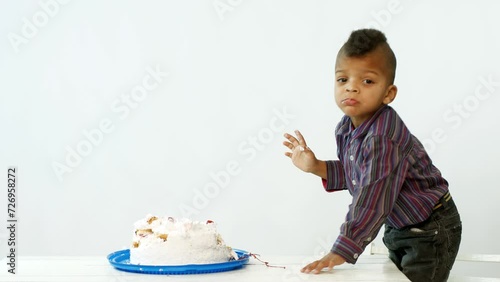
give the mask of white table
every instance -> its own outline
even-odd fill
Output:
[[[62,281],[66,282],[79,281],[91,282],[96,281],[116,282],[149,281],[234,281],[242,282],[257,281],[289,282],[310,281],[385,281],[409,281],[392,263],[386,256],[376,255],[362,255],[356,265],[345,264],[337,267],[330,272],[324,272],[318,275],[300,273],[300,269],[306,262],[310,262],[311,257],[303,256],[280,256],[262,255],[261,259],[267,261],[272,265],[285,266],[287,269],[267,267],[253,258],[241,269],[225,272],[208,274],[186,275],[150,275],[125,272],[114,269],[108,262],[105,256],[101,257],[22,257],[18,258],[17,274],[13,275],[7,272],[5,259],[1,260],[0,281],[48,281],[53,282]]]

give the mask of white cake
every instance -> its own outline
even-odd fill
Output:
[[[159,217],[151,215],[147,215],[144,219],[137,221],[134,225],[133,241],[130,250],[130,263],[134,264],[149,265],[176,265],[216,263],[225,262],[238,259],[237,254],[233,251],[231,247],[226,246],[219,233],[217,232],[215,223],[209,220],[206,222],[200,222],[187,219],[175,219],[171,217]]]

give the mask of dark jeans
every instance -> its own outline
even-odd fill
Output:
[[[416,282],[447,281],[448,277],[453,265],[458,252],[461,239],[462,227],[460,216],[452,198],[447,202],[441,200],[443,206],[435,210],[427,220],[421,223],[412,226],[408,226],[401,229],[397,229],[386,225],[383,239],[384,243],[389,250],[389,257],[396,265],[411,281]]]

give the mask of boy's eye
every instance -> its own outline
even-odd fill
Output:
[[[337,82],[339,82],[343,83],[347,81],[347,79],[345,78],[339,78],[338,77]]]
[[[373,82],[373,81],[369,79],[365,79],[364,82],[364,83],[368,84],[372,84]]]

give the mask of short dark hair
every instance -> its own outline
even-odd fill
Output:
[[[397,64],[395,55],[388,43],[385,35],[381,31],[374,29],[360,29],[352,32],[347,40],[340,49],[337,55],[337,61],[341,56],[354,57],[360,57],[375,50],[376,48],[381,47],[385,55],[386,59],[389,80],[390,84],[394,83],[396,68],[396,64]]]

